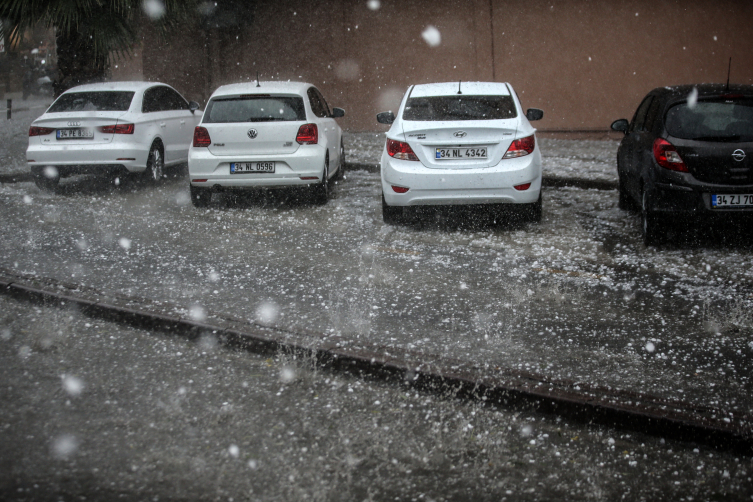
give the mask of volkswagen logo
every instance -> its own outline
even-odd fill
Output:
[[[250,139],[254,139],[257,137],[258,133],[258,131],[257,130],[252,128],[248,130],[247,134]]]
[[[66,123],[68,124],[66,125],[71,126],[80,126],[81,124],[81,122],[79,121],[70,121]]]
[[[732,154],[733,159],[736,161],[740,162],[744,160],[746,156],[745,152],[741,149],[736,149]]]
[[[467,134],[467,133],[463,131],[458,131],[454,133],[453,136],[457,138],[462,138],[468,135]]]

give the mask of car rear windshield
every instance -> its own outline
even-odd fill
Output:
[[[511,96],[487,96],[462,95],[455,96],[413,97],[408,99],[402,119],[409,121],[440,121],[463,120],[490,120],[515,118],[517,115],[515,106]]]
[[[204,116],[203,123],[209,123],[267,122],[272,121],[305,121],[306,117],[303,98],[287,96],[241,96],[239,97],[218,98],[212,99],[208,104]]]
[[[64,94],[59,97],[48,110],[48,113],[63,112],[92,111],[128,111],[135,92],[129,91],[96,91],[94,92],[76,92]]]
[[[672,136],[684,139],[718,141],[753,141],[753,97],[724,97],[712,99],[698,100],[694,105],[684,102],[671,107],[666,114],[665,122],[667,131]]]

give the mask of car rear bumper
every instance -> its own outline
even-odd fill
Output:
[[[275,188],[280,187],[303,186],[320,183],[327,151],[323,145],[312,145],[299,148],[294,154],[282,155],[256,155],[216,156],[210,153],[207,149],[190,147],[188,161],[188,168],[191,185],[199,187],[230,188]],[[275,162],[275,173],[252,173],[230,174],[230,165],[234,162]]]
[[[30,145],[27,149],[27,162],[32,171],[48,166],[55,166],[61,173],[66,172],[72,174],[95,174],[112,169],[122,169],[132,172],[143,172],[146,168],[148,153],[148,148],[140,149],[130,148],[122,143],[109,143],[105,144],[79,145]]]
[[[382,157],[381,168],[382,189],[386,203],[391,206],[447,205],[492,204],[504,203],[509,204],[523,204],[534,203],[538,200],[541,188],[541,159],[538,149],[533,154],[515,159],[504,159],[496,166],[485,168],[442,169],[428,168],[416,161],[397,160],[384,153]],[[392,186],[408,188],[406,193],[397,193]],[[521,185],[530,183],[530,187],[525,190],[518,190],[513,187]]]
[[[732,217],[736,214],[753,214],[753,206],[743,207],[713,207],[712,202],[712,195],[726,195],[753,194],[753,185],[740,186],[734,185],[722,185],[700,184],[691,186],[673,183],[656,182],[650,197],[651,202],[650,209],[655,212],[680,215],[685,214],[726,215]]]

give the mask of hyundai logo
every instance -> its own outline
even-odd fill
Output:
[[[79,121],[70,121],[66,123],[68,124],[66,125],[71,126],[80,126],[81,124],[81,122]]]
[[[745,152],[741,149],[736,149],[732,154],[733,159],[736,161],[740,162],[744,160],[746,156]]]
[[[467,133],[463,131],[458,131],[454,133],[453,136],[457,138],[462,138],[468,135],[467,134]]]
[[[247,134],[250,139],[254,139],[257,137],[258,133],[258,131],[257,130],[252,128],[248,130]]]

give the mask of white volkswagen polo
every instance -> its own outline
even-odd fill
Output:
[[[196,207],[208,205],[212,192],[261,188],[305,187],[312,188],[316,203],[326,203],[329,196],[329,181],[341,175],[344,158],[342,131],[334,119],[344,116],[345,111],[337,107],[330,110],[324,98],[317,88],[310,84],[297,82],[262,82],[229,84],[218,88],[211,96],[200,125],[195,128],[193,142],[189,152],[189,169],[191,200]]]
[[[395,223],[403,216],[403,208],[410,206],[495,204],[514,205],[524,208],[533,221],[541,219],[541,156],[530,120],[539,120],[544,115],[540,109],[529,109],[524,113],[517,95],[508,83],[454,82],[417,85],[409,87],[401,103],[397,116],[392,111],[377,114],[378,123],[391,124],[381,159],[381,178],[383,197],[383,218],[386,223]]]
[[[200,119],[199,104],[186,100],[170,86],[155,82],[111,82],[77,86],[60,95],[46,111],[30,125],[27,161],[36,183],[41,189],[53,189],[61,178],[76,174],[104,174],[114,178],[131,173],[143,173],[147,179],[156,182],[162,178],[164,167],[186,162],[193,131]]]

